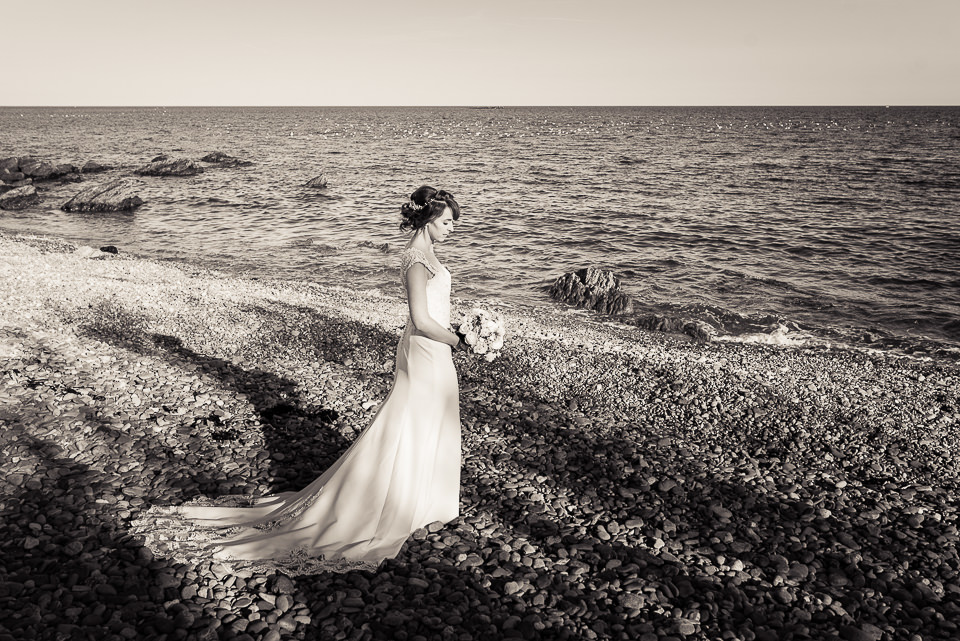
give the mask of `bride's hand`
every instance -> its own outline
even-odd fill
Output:
[[[453,330],[459,339],[457,345],[450,347],[454,353],[459,352],[469,352],[470,346],[464,341],[465,335],[460,332],[458,328]]]

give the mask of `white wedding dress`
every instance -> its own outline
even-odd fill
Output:
[[[291,574],[358,568],[374,569],[383,559],[395,557],[411,532],[435,521],[448,522],[459,515],[461,444],[458,383],[449,345],[416,334],[409,318],[397,348],[394,384],[372,421],[349,448],[328,470],[301,491],[254,499],[233,497],[196,501],[184,506],[151,508],[131,525],[156,555],[194,563],[214,557],[235,566],[282,569]],[[443,326],[450,326],[450,272],[418,250],[410,248],[401,255],[401,279],[406,286],[406,271],[415,263],[423,264],[430,274],[425,292],[430,316]]]

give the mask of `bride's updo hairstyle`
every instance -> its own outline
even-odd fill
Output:
[[[410,201],[400,207],[403,220],[400,224],[400,229],[404,231],[411,231],[416,232],[422,229],[429,223],[441,216],[447,207],[451,208],[454,221],[459,219],[461,209],[451,193],[441,190],[437,190],[429,186],[422,186],[410,195]]]

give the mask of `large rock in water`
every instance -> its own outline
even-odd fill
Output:
[[[182,158],[173,160],[159,160],[148,164],[136,170],[135,173],[146,176],[191,176],[196,175],[204,171],[203,167],[191,160]]]
[[[46,180],[60,176],[56,166],[51,163],[34,159],[21,159],[20,166],[20,171],[26,176],[38,180]]]
[[[0,196],[0,209],[7,210],[21,210],[40,202],[40,198],[35,187],[31,185],[26,185],[7,192]]]
[[[328,184],[326,177],[321,172],[321,174],[311,179],[305,183],[306,187],[322,189],[326,188]]]
[[[118,180],[105,185],[94,185],[83,190],[61,206],[62,210],[69,212],[104,212],[127,211],[133,210],[143,204],[142,200],[134,191],[136,185],[131,181]]]
[[[619,281],[612,272],[590,267],[560,277],[551,285],[550,294],[553,298],[581,308],[592,309],[602,313],[611,314],[630,313],[633,308],[632,298],[621,290]]]
[[[254,165],[251,161],[243,160],[219,151],[217,152],[213,152],[202,157],[200,161],[218,165],[225,168],[236,167],[242,167]]]
[[[91,160],[86,162],[81,169],[81,172],[85,174],[93,173],[97,173],[107,171],[110,167],[101,164],[95,161]]]
[[[26,156],[24,157],[11,157],[0,160],[0,179],[7,183],[14,183],[28,178],[34,181],[42,181],[56,179],[76,172],[76,167],[71,164],[55,164]]]

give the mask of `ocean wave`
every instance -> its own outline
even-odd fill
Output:
[[[301,248],[307,247],[312,251],[320,255],[333,255],[341,252],[346,248],[346,244],[342,243],[341,244],[317,240],[309,240],[305,242],[301,241],[295,241],[291,244]]]
[[[784,325],[779,325],[774,329],[768,332],[758,332],[736,335],[729,334],[716,336],[713,340],[724,342],[759,344],[783,347],[801,347],[811,345],[814,341],[812,336],[798,332]]]
[[[872,285],[883,286],[887,286],[891,285],[899,287],[910,288],[920,288],[926,290],[939,290],[949,288],[950,284],[928,279],[918,278],[908,278],[893,276],[874,276],[866,279],[866,282]]]
[[[957,340],[960,340],[960,319],[955,319],[943,324],[942,328],[945,334]]]
[[[754,274],[735,269],[726,268],[718,270],[718,273],[726,276],[730,276],[736,279],[746,281],[753,281],[768,285],[774,286],[781,289],[793,292],[803,291],[800,287],[789,282],[770,276],[762,274]]]
[[[358,247],[370,249],[374,249],[382,253],[390,253],[390,244],[386,242],[378,242],[370,240],[362,240],[357,243]]]
[[[765,161],[759,161],[752,164],[754,168],[765,170],[777,170],[775,171],[786,170],[790,168],[780,163]]]

